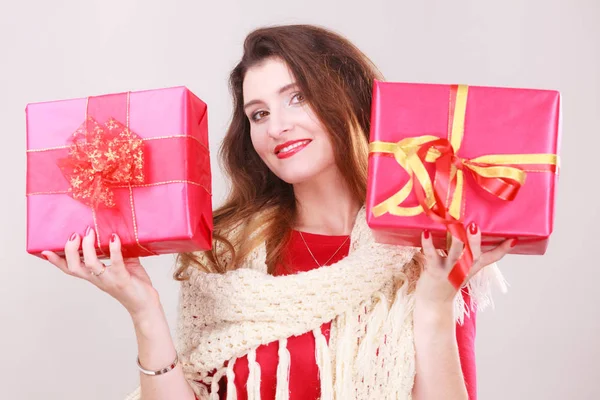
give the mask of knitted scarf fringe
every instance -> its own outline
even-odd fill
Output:
[[[350,312],[340,315],[332,325],[331,338],[329,345],[320,328],[312,330],[315,341],[315,361],[318,366],[321,390],[321,400],[369,399],[385,400],[390,399],[411,399],[411,379],[405,379],[408,383],[399,386],[392,386],[394,390],[382,394],[377,389],[399,378],[398,373],[404,370],[404,375],[415,376],[414,354],[399,354],[400,346],[406,348],[406,343],[402,344],[402,336],[394,333],[403,332],[412,324],[411,315],[414,299],[406,293],[407,284],[395,291],[393,304],[389,306],[389,301],[380,291],[374,294],[372,303],[370,312],[364,315],[366,321],[360,321]],[[464,316],[476,307],[494,306],[490,294],[492,281],[498,282],[500,289],[504,292],[507,287],[505,281],[495,268],[487,267],[467,285],[474,303],[468,308],[461,296],[457,296],[455,307],[458,322],[462,323]],[[206,377],[205,382],[210,384],[210,391],[206,390],[207,385],[193,385],[198,400],[219,400],[219,383],[223,376],[227,378],[226,400],[237,400],[234,370],[236,357],[227,362],[227,367],[220,369],[211,377]],[[289,400],[289,374],[291,363],[290,353],[287,347],[287,338],[279,339],[277,375],[276,400]],[[248,352],[249,374],[247,382],[248,400],[260,400],[261,369],[256,360],[256,347]],[[141,400],[140,387],[132,393],[125,400]],[[363,328],[365,332],[360,344],[356,344],[356,332]],[[361,391],[353,383],[358,381],[363,382]]]

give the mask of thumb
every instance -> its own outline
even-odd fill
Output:
[[[147,272],[141,263],[139,258],[129,258],[124,260],[125,267],[129,273],[133,276],[137,278],[150,279]]]

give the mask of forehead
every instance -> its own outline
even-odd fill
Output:
[[[278,58],[270,58],[248,69],[244,78],[243,85],[243,93],[244,101],[249,101],[257,99],[266,99],[270,97],[278,95],[278,91],[284,86],[289,84],[295,81],[294,77],[292,72],[284,61]]]

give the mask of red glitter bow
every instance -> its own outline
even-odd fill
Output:
[[[70,182],[72,197],[93,208],[103,205],[110,208],[115,206],[113,188],[118,187],[127,187],[131,185],[144,183],[144,177],[143,164],[144,160],[143,149],[143,140],[133,133],[123,124],[112,118],[102,125],[90,117],[77,130],[73,135],[68,158],[60,159],[59,164],[64,176]]]

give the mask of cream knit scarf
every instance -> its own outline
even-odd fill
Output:
[[[351,248],[347,257],[333,265],[289,276],[273,276],[266,273],[264,245],[256,249],[240,269],[224,274],[210,274],[191,268],[190,279],[182,283],[179,313],[178,352],[186,376],[200,400],[219,400],[219,381],[225,376],[227,380],[227,400],[236,400],[234,366],[237,358],[247,355],[249,363],[248,400],[260,400],[261,369],[256,360],[256,348],[274,341],[279,342],[276,400],[287,400],[289,396],[290,355],[287,349],[287,338],[309,332],[314,335],[316,348],[315,361],[318,366],[321,389],[321,400],[365,400],[410,399],[415,375],[415,359],[412,322],[413,296],[407,292],[408,280],[402,270],[418,249],[376,243],[367,225],[364,207],[359,213],[351,237]],[[488,266],[468,283],[474,305],[480,309],[491,303],[490,290],[493,280],[505,289],[504,283],[496,266]],[[455,316],[460,323],[468,310],[459,294],[456,299]],[[321,332],[321,324],[332,321],[329,343]],[[139,389],[127,399],[140,399]]]

